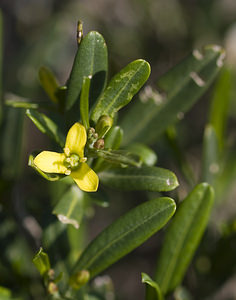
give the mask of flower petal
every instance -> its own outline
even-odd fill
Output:
[[[96,173],[85,163],[81,163],[81,164],[79,167],[76,171],[72,171],[71,176],[77,184],[81,190],[89,192],[94,192],[96,191],[98,187],[99,179]]]
[[[40,153],[34,158],[34,163],[36,166],[37,167],[44,172],[49,173],[58,173],[63,174],[65,173],[67,169],[63,164],[64,160],[66,157],[64,153],[60,153],[48,151],[44,151]]]
[[[77,122],[72,126],[68,132],[66,139],[66,141],[65,148],[70,150],[70,153],[74,153],[79,155],[79,157],[83,157],[84,155],[84,147],[86,143],[87,139],[87,137],[86,130],[84,126]]]

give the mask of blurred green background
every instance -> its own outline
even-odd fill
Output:
[[[56,74],[61,84],[66,83],[71,69],[77,46],[76,41],[77,20],[83,20],[85,34],[91,30],[99,31],[107,42],[109,54],[109,78],[131,61],[140,58],[147,60],[153,69],[148,83],[154,85],[158,77],[196,48],[209,44],[219,44],[226,48],[227,54],[226,62],[231,75],[235,80],[236,56],[236,0],[121,0],[117,1],[101,0],[66,0],[1,0],[3,34],[1,43],[3,55],[1,93],[7,100],[9,92],[25,98],[42,101],[46,98],[38,79],[38,68],[43,65],[50,67]],[[49,194],[54,195],[54,204],[56,200],[54,189],[60,194],[57,183],[48,183],[34,173],[27,165],[28,156],[34,150],[49,147],[49,142],[24,115],[24,110],[2,107],[0,151],[1,174],[0,189],[0,244],[1,248],[0,267],[0,285],[12,289],[15,295],[27,299],[42,299],[44,294],[37,272],[31,264],[31,259],[41,244],[42,232],[50,223],[55,224],[55,217],[50,214],[52,203],[49,203]],[[159,236],[153,238],[109,270],[120,299],[144,299],[144,292],[140,275],[141,271],[150,272],[160,243]],[[180,143],[193,167],[195,174],[199,173],[203,132],[205,124],[208,120],[208,112],[215,84],[186,116],[179,126]],[[111,199],[110,209],[98,208],[88,213],[96,215],[90,226],[90,236],[93,237],[114,219],[134,205],[148,198],[149,194],[137,193],[126,193],[107,191]],[[176,168],[176,164],[170,152],[166,151],[166,145],[153,145],[159,157],[159,164],[163,167],[168,167],[176,172],[180,180],[179,197],[186,195],[185,182]],[[230,99],[229,113],[231,118],[228,126],[227,141],[233,150],[235,143],[235,82],[227,97]],[[227,207],[215,216],[215,223],[235,218],[236,210],[235,194],[231,191]],[[208,295],[216,291],[218,282],[227,278],[228,268],[216,266],[219,273],[207,286],[202,276],[202,283]],[[193,291],[197,290],[194,272],[190,270],[187,280]],[[59,260],[61,254],[50,249],[53,261]],[[231,266],[230,275],[235,273],[235,259],[227,264]],[[61,253],[67,253],[66,245],[59,243]],[[227,242],[235,249],[236,237]]]

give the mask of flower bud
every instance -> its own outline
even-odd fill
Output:
[[[106,115],[104,115],[100,117],[96,125],[95,129],[98,134],[98,138],[103,138],[108,131],[112,126],[113,122],[113,119],[110,117]]]
[[[88,282],[90,278],[90,274],[88,270],[82,270],[78,272],[71,276],[70,280],[70,284],[74,289],[78,289],[84,285]]]

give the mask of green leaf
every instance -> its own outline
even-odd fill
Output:
[[[177,132],[175,127],[173,126],[169,126],[166,131],[165,134],[166,139],[173,153],[177,166],[179,167],[183,174],[186,180],[192,188],[196,183],[195,172],[193,172],[193,170],[186,157],[186,155],[179,142]]]
[[[123,129],[118,126],[113,126],[106,135],[104,140],[105,146],[106,149],[110,149],[115,150],[119,149],[122,140],[123,134]]]
[[[164,226],[175,212],[175,203],[172,199],[163,197],[146,202],[138,206],[130,211],[110,225],[89,244],[80,257],[74,268],[74,272],[82,270],[87,270],[90,272],[91,278],[98,274],[140,245],[151,236]]]
[[[148,295],[148,291],[146,294],[146,300],[151,300],[149,299],[158,300],[163,300],[163,296],[161,291],[159,285],[149,277],[146,273],[142,273],[142,283],[144,283],[148,285],[149,286],[149,290],[151,289],[154,296],[151,299]]]
[[[144,60],[139,59],[130,63],[111,79],[106,89],[99,99],[92,113],[91,118],[95,124],[102,115],[107,115],[114,118],[114,115],[117,111],[130,102],[133,97],[139,90],[147,80],[150,74],[150,65]]]
[[[65,137],[61,132],[56,123],[55,123],[49,118],[46,115],[35,110],[29,109],[27,109],[26,114],[32,121],[41,132],[46,134],[53,140],[63,148],[65,144]]]
[[[44,90],[49,97],[54,103],[58,104],[59,102],[57,97],[57,93],[59,86],[57,80],[51,70],[45,67],[41,67],[39,70],[39,79],[42,86]]]
[[[57,174],[46,173],[39,169],[34,163],[34,158],[36,157],[35,152],[29,155],[28,164],[31,167],[37,171],[37,173],[47,180],[50,181],[56,181],[61,179],[65,177],[65,175]]]
[[[5,107],[4,112],[4,121],[0,133],[1,134],[0,139],[1,157],[0,155],[1,165],[1,172],[4,178],[13,179],[23,175],[21,173],[22,169],[22,161],[23,163],[22,154],[22,148],[23,138],[24,124],[25,112],[22,110],[17,110],[9,107]]]
[[[113,126],[106,135],[104,139],[105,148],[107,149],[111,149],[115,150],[119,149],[119,147],[121,143],[123,135],[123,130],[118,126]],[[107,164],[105,163],[103,158],[97,158],[93,168],[95,172],[99,172],[104,169],[106,168]]]
[[[113,188],[124,190],[136,190],[161,191],[169,191],[175,189],[178,185],[178,181],[174,173],[166,169],[161,168],[157,167],[148,167],[134,168],[128,167],[130,168],[122,168],[110,169],[106,171],[101,172],[99,175],[102,183]]]
[[[169,126],[183,118],[184,114],[188,111],[207,89],[223,65],[223,60],[225,53],[221,47],[215,45],[204,47],[204,53],[200,53],[197,49],[192,54],[185,59],[159,79],[158,86],[166,91],[167,96],[162,96],[152,92],[150,94],[150,87],[147,91],[145,97],[142,97],[142,101],[137,101],[131,108],[121,123],[121,127],[123,128],[125,133],[123,143],[125,145],[131,142],[139,142],[151,144],[155,142],[160,134]]]
[[[208,182],[210,184],[214,184],[215,179],[217,175],[218,175],[220,170],[219,161],[219,147],[218,138],[215,131],[213,126],[211,125],[207,125],[204,132],[203,150],[202,161],[202,181]]]
[[[130,152],[123,150],[96,150],[96,155],[101,158],[112,164],[116,164],[124,167],[127,166],[131,166],[140,167],[142,163],[139,156]]]
[[[164,295],[172,291],[175,287],[181,283],[187,268],[193,256],[207,225],[210,214],[212,209],[214,193],[212,187],[206,183],[201,183],[194,188],[193,190],[181,204],[166,233],[166,234],[158,261],[157,270],[155,277],[155,281],[157,281]]]
[[[44,252],[42,248],[41,247],[38,253],[37,253],[33,259],[33,262],[35,266],[38,270],[41,276],[47,275],[46,274],[50,269],[51,268],[49,258],[47,254],[47,253]]]
[[[59,221],[63,223],[64,224],[70,224],[74,226],[77,230],[79,228],[84,212],[84,194],[78,187],[73,185],[70,188],[62,197],[54,208],[53,213],[54,214],[58,217]]]
[[[7,93],[4,98],[5,101],[4,101],[7,106],[10,106],[16,108],[22,108],[26,109],[30,108],[31,109],[36,109],[41,108],[50,109],[53,107],[44,102],[34,101],[32,101],[30,100],[11,93]]]
[[[2,109],[3,111],[2,104],[3,89],[2,76],[2,72],[3,54],[3,18],[2,11],[0,8],[0,123],[1,125],[2,117]]]
[[[222,149],[224,145],[224,141],[225,137],[224,136],[227,123],[227,119],[229,104],[233,82],[233,78],[232,70],[225,68],[224,68],[221,73],[219,78],[215,86],[213,98],[211,103],[210,112],[210,122],[214,128],[219,142],[220,149]]]
[[[93,104],[102,92],[104,88],[106,83],[108,63],[107,52],[107,47],[103,38],[98,32],[93,31],[84,36],[79,46],[74,62],[70,76],[68,84],[68,89],[66,105],[66,109],[69,110],[75,103],[79,98],[82,87],[84,77],[92,76],[91,83],[91,92],[90,96]]]
[[[90,77],[84,77],[83,82],[80,98],[80,112],[82,123],[86,129],[86,130],[90,127],[89,122],[89,93],[90,89],[91,79]]]
[[[155,152],[151,149],[145,145],[143,144],[137,143],[133,143],[135,144],[128,145],[127,150],[128,150],[132,153],[138,155],[141,159],[141,160],[144,164],[148,166],[152,166],[156,164],[157,160],[157,156]]]

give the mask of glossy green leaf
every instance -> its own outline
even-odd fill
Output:
[[[144,283],[149,286],[148,287],[147,291],[151,289],[153,294],[152,298],[149,297],[148,292],[146,294],[146,298],[144,299],[149,300],[151,299],[156,300],[163,300],[163,296],[161,291],[160,288],[157,283],[150,278],[146,273],[142,273],[142,283]]]
[[[66,105],[66,109],[69,110],[79,98],[80,93],[82,88],[83,78],[91,76],[91,92],[90,96],[93,104],[104,89],[106,83],[108,63],[107,52],[107,47],[103,38],[98,32],[92,31],[85,36],[82,40],[77,51],[68,84],[68,88]]]
[[[208,182],[210,184],[214,184],[214,181],[220,170],[219,151],[219,145],[217,136],[213,126],[211,125],[207,125],[204,132],[203,148],[202,163],[202,181]]]
[[[90,127],[89,122],[89,95],[91,80],[89,77],[84,77],[82,87],[80,98],[80,114],[82,122],[82,123],[86,129],[86,130]]]
[[[146,202],[138,206],[130,211],[110,225],[89,244],[80,257],[74,268],[74,272],[81,270],[87,270],[90,272],[91,278],[98,274],[140,245],[151,236],[164,226],[175,212],[175,203],[172,199],[163,197]]]
[[[221,47],[214,45],[205,47],[203,54],[196,50],[188,57],[160,78],[157,85],[166,92],[166,96],[153,93],[147,94],[141,101],[137,101],[131,108],[121,123],[121,127],[123,128],[125,133],[123,143],[125,145],[133,141],[151,144],[155,142],[160,134],[169,126],[183,118],[184,114],[188,111],[207,89],[223,65],[223,60],[225,53]]]
[[[45,67],[41,67],[39,70],[39,79],[42,86],[44,90],[49,97],[54,103],[58,104],[59,102],[57,96],[57,91],[59,87],[57,80],[52,72],[52,71]]]
[[[224,136],[227,123],[227,117],[229,106],[229,104],[231,93],[233,83],[233,79],[232,70],[225,68],[224,68],[221,73],[219,78],[217,81],[215,86],[213,98],[211,102],[210,113],[210,122],[214,128],[219,141],[219,145],[221,150],[224,144]]]
[[[51,268],[49,258],[47,254],[47,253],[44,252],[42,248],[40,248],[40,249],[33,259],[33,262],[35,266],[38,270],[41,276],[47,275],[46,274],[50,269]]]
[[[53,214],[54,214],[58,217],[59,221],[63,223],[64,224],[70,224],[74,226],[77,230],[79,228],[84,212],[84,194],[78,187],[73,185],[69,189],[62,197],[57,204],[53,210]]]
[[[157,167],[144,167],[138,168],[131,167],[127,168],[121,168],[111,169],[101,172],[99,175],[102,183],[113,188],[124,190],[137,190],[160,191],[169,191],[175,189],[178,185],[178,181],[174,173],[166,169],[161,168]]]
[[[92,113],[91,118],[95,124],[102,115],[107,115],[114,118],[114,115],[117,111],[130,102],[133,97],[139,90],[147,80],[150,74],[150,65],[144,60],[139,59],[139,60],[134,61],[129,64],[111,79],[106,89],[99,99]]]
[[[31,167],[37,171],[37,173],[47,180],[50,181],[56,181],[64,177],[65,177],[65,175],[57,174],[52,174],[46,173],[39,169],[34,163],[34,159],[36,155],[33,153],[29,155],[28,164]]]
[[[26,114],[32,121],[41,132],[46,134],[53,140],[63,148],[65,144],[65,137],[61,132],[56,123],[55,123],[48,117],[46,115],[35,110],[29,109],[27,109]]]
[[[133,153],[137,155],[141,158],[141,160],[144,164],[148,166],[152,166],[156,164],[157,160],[157,156],[155,152],[151,149],[145,145],[143,144],[137,143],[133,143],[135,144],[128,145],[128,146],[126,149]]]
[[[212,208],[214,195],[213,190],[209,184],[205,183],[201,183],[194,188],[193,190],[181,204],[166,233],[166,234],[158,261],[155,278],[159,285],[164,295],[173,290],[176,286],[180,284],[184,276],[188,266],[193,256],[203,234],[207,225]]]
[[[123,129],[118,126],[113,126],[106,135],[104,141],[106,150],[107,149],[111,149],[115,150],[119,149],[122,140],[123,134]]]

